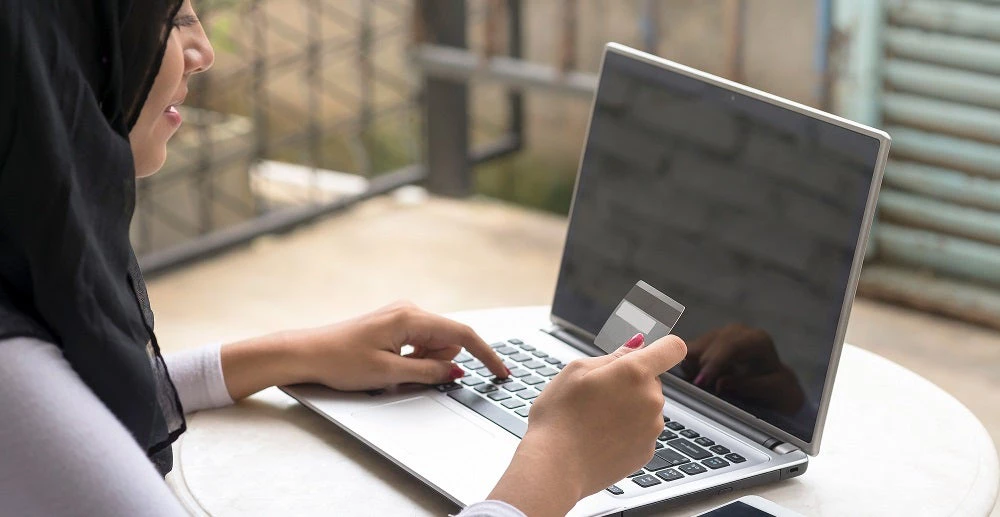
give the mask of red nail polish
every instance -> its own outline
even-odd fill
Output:
[[[512,373],[510,369],[509,368],[505,368],[508,377],[512,375]]]
[[[453,365],[449,373],[449,379],[453,381],[454,380],[464,377],[465,373],[460,367]]]
[[[644,337],[642,333],[638,333],[625,343],[624,347],[631,349],[636,349],[642,346],[644,342]]]
[[[697,386],[702,387],[701,384],[703,383],[705,375],[704,373],[699,373],[699,375],[694,379],[693,383]]]

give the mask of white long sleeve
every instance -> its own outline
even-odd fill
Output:
[[[55,345],[31,338],[15,338],[0,341],[0,486],[0,515],[33,516],[107,515],[182,516],[187,514],[147,457],[126,429],[80,378]]]
[[[210,409],[229,405],[233,403],[225,384],[221,361],[221,345],[214,344],[167,355],[164,358],[170,377],[174,384],[185,413],[189,413],[205,409]]]

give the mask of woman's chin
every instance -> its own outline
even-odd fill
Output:
[[[151,176],[160,170],[163,166],[166,160],[166,147],[164,146],[159,152],[149,153],[143,157],[136,156],[135,164],[136,178],[143,178]]]

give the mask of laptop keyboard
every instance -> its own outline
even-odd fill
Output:
[[[548,383],[564,366],[563,362],[518,339],[511,339],[489,345],[504,358],[504,363],[511,371],[511,377],[503,380],[496,379],[482,363],[464,351],[453,360],[465,371],[465,376],[454,382],[435,386],[440,391],[520,438],[525,434],[531,405]],[[621,496],[625,491],[617,485],[630,481],[641,488],[648,488],[745,462],[746,458],[682,423],[664,416],[664,427],[655,444],[655,455],[646,465],[617,484],[607,488],[610,493]]]
[[[511,376],[503,380],[496,379],[482,363],[464,351],[453,360],[465,371],[465,376],[454,382],[436,386],[437,389],[520,438],[524,435],[531,405],[547,384],[564,366],[563,362],[518,339],[494,343],[490,346],[503,358],[505,366],[511,370]]]

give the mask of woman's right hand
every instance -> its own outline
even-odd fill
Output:
[[[662,411],[664,400],[658,376],[680,362],[686,354],[686,345],[680,338],[670,335],[642,348],[642,335],[638,335],[613,353],[606,356],[571,361],[551,382],[531,407],[528,428],[509,467],[489,498],[505,501],[530,516],[563,515],[583,497],[598,492],[634,472],[652,458],[656,438],[663,429]]]

